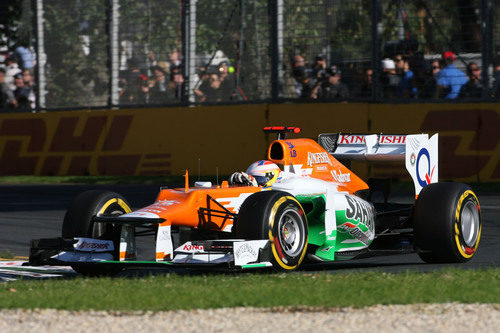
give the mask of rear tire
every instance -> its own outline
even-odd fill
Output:
[[[234,233],[237,238],[242,238],[250,240],[254,240],[269,239],[271,250],[270,261],[275,269],[281,271],[287,271],[296,269],[301,263],[307,250],[308,236],[308,232],[306,216],[302,207],[298,201],[290,194],[282,191],[262,191],[254,194],[247,198],[242,205],[239,211],[238,218],[234,226]]]
[[[459,263],[469,261],[474,255],[478,247],[482,228],[480,206],[476,195],[467,185],[459,183],[435,183],[425,186],[420,193],[415,205],[414,216],[414,231],[417,250],[421,259],[428,263]]]
[[[114,254],[114,260],[118,260],[119,254],[119,248],[120,228],[108,223],[97,223],[92,220],[96,215],[115,216],[130,212],[131,210],[128,203],[123,197],[116,193],[107,191],[91,190],[79,194],[72,202],[65,215],[62,230],[62,238],[84,237],[109,240],[113,240],[115,249]],[[89,276],[108,275],[115,275],[123,269],[119,266],[91,263],[93,264],[80,264],[70,266],[78,273]]]

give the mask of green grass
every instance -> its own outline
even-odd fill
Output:
[[[13,259],[15,256],[10,250],[6,249],[0,249],[0,258],[3,259]]]
[[[319,308],[352,306],[359,307],[380,304],[436,303],[449,302],[472,303],[500,303],[500,268],[489,268],[478,270],[449,269],[430,273],[409,272],[394,274],[375,272],[325,274],[284,274],[250,273],[198,275],[182,275],[172,274],[151,276],[139,278],[80,278],[60,280],[35,280],[17,281],[0,284],[0,308],[47,308],[77,310],[113,310],[156,311],[184,309],[234,307],[238,306],[269,307],[287,306],[292,307],[310,306]]]

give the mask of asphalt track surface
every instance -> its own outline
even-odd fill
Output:
[[[119,193],[125,197],[134,209],[150,205],[155,199],[160,187],[153,185],[0,185],[0,251],[8,250],[16,256],[16,260],[25,260],[29,255],[30,239],[59,237],[65,212],[73,198],[84,190],[97,189],[109,190]],[[483,227],[479,248],[474,258],[468,263],[455,265],[445,264],[426,264],[415,254],[378,257],[322,264],[306,265],[301,270],[308,272],[325,271],[330,273],[347,272],[361,270],[375,270],[394,273],[409,270],[428,271],[437,270],[452,266],[456,266],[469,269],[474,269],[486,267],[498,267],[500,263],[500,193],[483,193],[479,192],[478,195],[482,209]],[[119,275],[138,274],[160,274],[171,271],[172,267],[160,269],[128,269]],[[138,252],[152,249],[154,238],[138,241]]]

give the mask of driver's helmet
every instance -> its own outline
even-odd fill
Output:
[[[281,171],[279,167],[274,163],[270,161],[264,160],[260,160],[250,165],[246,172],[248,174],[254,177],[258,184],[264,187],[268,187],[272,185],[278,178]]]

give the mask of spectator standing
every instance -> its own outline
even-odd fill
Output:
[[[479,66],[474,62],[470,62],[467,66],[467,70],[468,82],[464,85],[462,87],[459,94],[460,98],[469,99],[476,99],[482,97],[483,86],[481,82],[481,70]]]
[[[221,81],[219,77],[219,72],[218,67],[214,66],[207,66],[205,71],[202,72],[202,79],[201,83],[198,88],[194,88],[194,92],[199,102],[204,102],[213,103],[222,101]]]
[[[178,101],[180,101],[182,97],[182,93],[184,86],[184,78],[182,74],[182,71],[180,67],[172,67],[171,71],[170,84],[169,82],[170,87],[170,91],[169,95],[173,97]]]
[[[388,58],[382,60],[382,75],[381,80],[383,91],[383,98],[394,98],[397,94],[399,90],[400,78],[397,74],[395,64],[393,60]]]
[[[235,83],[234,75],[229,73],[229,68],[227,62],[220,63],[218,68],[219,72],[219,78],[221,81],[221,95],[223,100],[225,101],[232,100],[236,100]]]
[[[175,67],[180,67],[182,62],[180,53],[178,51],[174,51],[169,54],[170,71]]]
[[[24,77],[22,73],[19,73],[14,76],[16,89],[14,91],[14,96],[17,102],[17,106],[16,110],[22,112],[27,112],[31,111],[31,107],[29,99],[30,93],[30,87],[26,86],[24,81]]]
[[[437,83],[437,76],[441,69],[441,65],[439,60],[436,59],[431,61],[430,68],[425,67],[424,63],[421,68],[415,72],[413,84],[417,89],[418,93],[417,97],[423,99],[436,99],[439,97]]]
[[[295,68],[293,74],[298,83],[301,85],[301,95],[298,97],[301,99],[314,99],[318,96],[313,95],[313,90],[317,87],[313,82],[311,75],[312,73],[303,66]]]
[[[302,95],[302,84],[299,80],[297,76],[299,74],[300,76],[302,72],[301,70],[297,70],[295,69],[301,68],[305,68],[306,66],[304,58],[300,55],[295,55],[292,60],[292,74],[294,78],[294,82],[295,92],[298,98]]]
[[[372,68],[365,68],[359,84],[356,96],[363,99],[367,99],[372,97],[373,85],[373,72]]]
[[[205,98],[204,102],[214,103],[222,101],[221,81],[218,75],[219,74],[210,74],[207,84],[203,87],[199,87],[204,89],[203,90]]]
[[[493,88],[493,95],[496,99],[500,99],[500,56],[496,56],[494,60],[494,68],[493,75],[494,79]]]
[[[9,87],[5,81],[6,73],[5,69],[1,68],[0,69],[0,110],[11,109],[15,107],[16,105],[16,101],[13,92]]]
[[[322,83],[318,94],[318,98],[323,100],[336,101],[343,101],[349,98],[349,91],[346,85],[341,82],[341,71],[337,66],[333,65],[326,69],[324,78]]]
[[[436,59],[431,61],[431,73],[433,77],[437,79],[437,76],[441,69],[442,68],[441,63],[438,59]]]
[[[152,68],[154,77],[152,82],[152,86],[149,87],[149,102],[153,104],[163,104],[167,103],[169,98],[168,94],[169,84],[165,70],[161,66],[156,66]]]
[[[27,48],[23,46],[18,46],[15,50],[15,55],[18,61],[18,64],[21,70],[33,70],[35,61],[34,62],[34,57],[31,51]]]
[[[21,72],[21,70],[18,65],[17,60],[14,54],[11,54],[6,57],[5,62],[6,66],[5,71],[5,82],[8,86],[11,91],[14,91],[16,88],[14,77],[17,74]]]
[[[120,81],[120,104],[139,104],[143,103],[144,95],[142,91],[142,85],[147,77],[141,72],[139,60],[134,57],[128,60],[128,64],[129,70],[126,71],[124,77]]]
[[[29,88],[30,92],[29,93],[28,99],[30,104],[31,110],[35,110],[36,106],[36,105],[35,84],[33,75],[31,74],[31,70],[26,68],[23,72],[23,78],[25,86]]]
[[[445,67],[437,74],[437,83],[440,97],[444,97],[446,99],[456,99],[458,96],[462,87],[468,80],[465,74],[454,66],[455,56],[454,52],[447,51],[442,54],[442,58]]]
[[[318,54],[315,58],[315,62],[312,68],[312,78],[313,84],[315,84],[319,82],[317,81],[321,81],[325,74],[326,68],[326,59],[325,55],[321,54]]]
[[[399,82],[399,88],[397,92],[397,97],[406,98],[413,97],[414,91],[412,85],[412,79],[414,74],[410,67],[408,60],[404,58],[402,54],[397,54],[394,59],[396,70],[396,74],[400,77]]]

